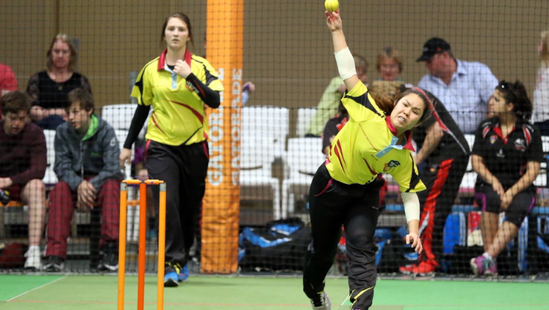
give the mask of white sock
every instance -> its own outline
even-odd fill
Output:
[[[40,251],[40,247],[35,245],[33,245],[29,247],[28,251],[30,251],[35,250]]]
[[[493,260],[492,256],[486,252],[481,255],[483,256],[490,260],[491,261]]]

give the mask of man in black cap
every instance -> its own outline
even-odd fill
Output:
[[[419,83],[418,87],[428,90],[443,102],[463,133],[474,133],[478,125],[485,117],[489,100],[498,81],[487,65],[477,62],[468,62],[460,60],[454,57],[449,43],[442,39],[434,37],[428,40],[424,45],[422,54],[416,61],[426,61],[426,66],[430,73],[424,76]]]

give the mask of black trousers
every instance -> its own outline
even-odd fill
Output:
[[[205,182],[209,160],[207,141],[190,145],[172,146],[150,141],[147,146],[146,153],[146,167],[151,178],[165,180],[167,193],[166,200],[166,263],[177,264],[184,266],[189,258],[189,252],[193,243],[202,200],[205,192]],[[159,193],[156,189],[153,193],[156,202],[159,197]]]
[[[333,263],[341,233],[342,226],[344,227],[346,236],[346,245],[349,262],[348,276],[350,301],[354,303],[352,308],[366,310],[371,306],[377,273],[375,262],[375,254],[376,248],[373,239],[379,213],[379,190],[384,183],[383,179],[377,179],[368,185],[347,185],[332,179],[324,165],[317,170],[310,188],[309,207],[313,238],[306,255],[303,279],[303,290],[310,299],[315,297],[324,290],[324,280]]]
[[[418,195],[422,209],[420,221],[420,237],[424,249],[423,260],[439,264],[443,253],[443,236],[445,223],[447,218],[450,214],[459,190],[461,182],[466,170],[469,157],[467,154],[461,156],[443,161],[439,164],[425,165],[423,170],[420,173],[420,178],[428,189],[418,193]]]

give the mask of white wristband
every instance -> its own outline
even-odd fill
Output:
[[[410,193],[402,192],[401,194],[404,205],[405,212],[407,221],[408,222],[415,219],[415,220],[419,220],[420,212],[420,206],[419,199],[416,193]]]
[[[357,75],[355,66],[354,59],[348,47],[335,53],[335,57],[339,73],[341,78],[345,80],[353,76],[353,75]]]

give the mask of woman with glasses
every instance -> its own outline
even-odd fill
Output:
[[[516,236],[523,221],[535,203],[536,188],[533,184],[540,170],[540,162],[544,160],[542,149],[541,136],[538,128],[532,125],[529,121],[532,111],[532,104],[523,85],[519,80],[514,83],[508,83],[502,80],[495,89],[493,96],[489,103],[489,107],[493,117],[484,120],[477,129],[472,154],[472,160],[473,168],[478,175],[475,190],[475,200],[482,209],[481,222],[481,229],[485,253],[471,260],[470,264],[474,275],[492,275],[497,274],[496,258],[512,239]],[[498,227],[500,212],[505,212],[506,217],[502,225]]]

